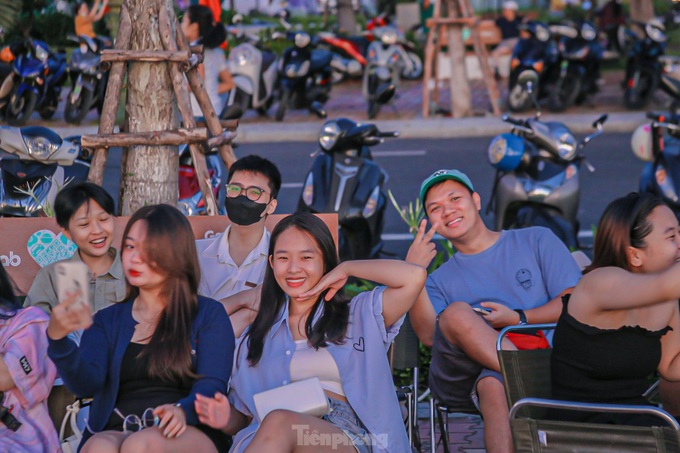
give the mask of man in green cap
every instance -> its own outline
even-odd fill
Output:
[[[426,233],[427,219],[420,224],[418,233],[407,254],[406,261],[428,267],[436,253],[432,238],[435,232],[449,240],[457,250],[456,254],[428,277],[426,286],[410,313],[410,320],[421,341],[433,347],[429,384],[432,393],[439,401],[450,407],[478,408],[487,427],[484,434],[487,452],[512,452],[513,448],[506,400],[495,347],[499,329],[515,324],[556,322],[562,309],[561,296],[570,292],[581,276],[579,268],[566,247],[549,229],[537,227],[497,232],[487,228],[480,215],[481,201],[469,178],[459,170],[438,170],[421,184],[420,199],[432,228]],[[507,341],[506,349],[530,349],[549,345],[542,335],[519,335],[513,342]]]

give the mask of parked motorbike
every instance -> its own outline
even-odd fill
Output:
[[[275,115],[276,121],[282,121],[288,108],[295,109],[307,109],[318,114],[318,112],[328,100],[332,85],[332,71],[331,67],[332,55],[330,51],[321,49],[314,49],[317,39],[302,31],[293,31],[289,27],[285,34],[286,38],[295,44],[286,49],[278,62],[280,89],[278,97],[278,105]]]
[[[372,119],[377,116],[382,106],[393,98],[399,81],[399,77],[403,63],[401,48],[397,45],[398,32],[396,28],[389,26],[374,29],[373,34],[379,39],[372,42],[368,48],[367,63],[363,78],[362,91],[368,102],[368,118]]]
[[[557,46],[551,39],[550,31],[547,25],[538,21],[529,21],[520,26],[520,39],[513,51],[510,67],[511,68],[508,86],[508,98],[507,103],[510,110],[514,112],[524,111],[532,105],[531,97],[522,84],[518,83],[519,74],[527,70],[533,71],[537,74],[538,82],[534,89],[539,100],[550,93],[550,86],[557,77],[555,64],[558,56]]]
[[[248,34],[239,26],[240,20],[240,15],[236,15],[234,21],[235,25],[227,29],[235,35],[240,43],[230,51],[228,60],[235,87],[230,93],[223,112],[227,111],[232,105],[238,105],[243,112],[253,109],[264,115],[274,102],[274,93],[277,82],[278,73],[276,63],[276,54],[270,50],[263,47],[259,38]]]
[[[663,198],[680,219],[680,200],[678,196],[680,188],[680,113],[676,111],[668,114],[648,113],[647,117],[652,121],[638,127],[631,137],[631,147],[634,154],[645,163],[640,177],[640,192],[648,192],[656,194]]]
[[[666,38],[665,27],[661,21],[654,19],[646,23],[634,22],[638,27],[638,34],[627,28],[626,33],[626,41],[625,45],[627,50],[626,73],[624,84],[624,102],[627,107],[633,109],[643,108],[649,101],[652,95],[659,86],[663,66],[659,59],[664,54],[666,45]]]
[[[40,126],[18,127],[0,126],[0,216],[36,217],[46,215],[45,210],[53,206],[57,192],[71,180],[86,181],[89,170],[90,157],[88,152],[81,149],[80,138],[76,136],[63,138],[50,129]]]
[[[108,72],[101,71],[99,67],[100,59],[100,53],[102,44],[99,40],[83,35],[70,37],[80,45],[73,51],[68,68],[68,73],[71,80],[71,90],[67,98],[64,113],[65,121],[72,124],[80,124],[91,109],[96,107],[98,112],[101,113],[108,79]]]
[[[494,228],[498,230],[538,226],[548,227],[570,248],[577,249],[579,225],[577,218],[580,190],[579,174],[582,163],[591,171],[595,170],[586,160],[582,150],[591,140],[602,133],[602,126],[608,115],[602,115],[592,125],[597,130],[578,143],[567,126],[560,122],[540,121],[540,111],[535,118],[517,119],[504,115],[503,120],[513,125],[511,132],[498,135],[491,142],[488,149],[488,161],[497,169],[491,196],[486,209],[487,213],[494,211]],[[537,79],[536,74],[527,70],[518,77],[520,83],[524,84],[537,105],[532,89]]]
[[[560,62],[556,81],[550,94],[548,106],[551,111],[558,112],[563,111],[574,103],[581,103],[589,96],[598,92],[599,65],[603,54],[603,47],[597,38],[599,34],[593,24],[586,20],[576,24],[565,24],[551,27],[551,32],[556,33],[559,37],[558,45]]]
[[[43,119],[50,119],[56,111],[60,98],[61,89],[66,79],[66,56],[64,52],[53,53],[43,41],[30,39],[25,40],[21,50],[16,56],[13,67],[12,81],[10,82],[12,87],[4,111],[5,120],[11,125],[18,126],[24,125],[36,108]]]
[[[398,137],[398,132],[380,132],[374,124],[360,124],[346,118],[341,118],[327,121],[321,129],[319,144],[321,149],[311,156],[317,155],[305,181],[298,205],[298,210],[316,213],[337,213],[339,226],[339,252],[342,260],[376,258],[382,249],[383,243],[381,238],[384,222],[384,212],[387,204],[384,186],[387,180],[387,173],[373,160],[369,147],[382,143],[385,137]]]
[[[182,145],[179,149],[179,172],[178,177],[179,195],[177,208],[187,216],[198,215],[206,215],[207,213],[204,199],[203,199],[193,161],[188,145]],[[222,172],[219,158],[216,153],[212,152],[206,155],[206,162],[210,179],[210,185],[217,200],[221,183]],[[225,214],[224,207],[220,207],[220,214]]]
[[[362,75],[367,64],[367,58],[369,46],[377,38],[373,32],[375,29],[390,26],[385,13],[375,17],[368,22],[366,30],[362,35],[346,36],[329,32],[321,32],[317,34],[320,41],[320,47],[333,51],[333,58],[331,64],[333,71],[333,82],[337,83],[348,77],[354,78]],[[398,45],[402,54],[403,63],[401,69],[401,77],[408,80],[414,80],[420,78],[423,72],[423,65],[422,60],[415,49],[415,44],[405,39],[402,33],[398,32],[396,45]]]

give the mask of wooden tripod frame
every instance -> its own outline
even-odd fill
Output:
[[[202,46],[190,47],[180,28],[177,18],[170,16],[165,8],[159,8],[159,24],[160,36],[164,51],[151,50],[135,51],[129,49],[131,30],[130,16],[125,3],[121,7],[118,33],[113,50],[102,50],[100,67],[110,72],[97,135],[84,135],[81,142],[83,147],[95,150],[88,177],[89,181],[101,185],[109,147],[140,145],[152,146],[189,144],[190,152],[208,215],[218,215],[217,203],[212,190],[204,152],[209,149],[217,148],[227,168],[237,159],[230,144],[235,137],[238,120],[220,121],[209,98],[196,65],[202,62]],[[113,133],[122,86],[128,61],[166,62],[184,127],[177,130],[136,133]],[[192,110],[187,81],[203,113],[206,127],[197,127]]]

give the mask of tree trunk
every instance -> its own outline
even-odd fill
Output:
[[[355,34],[357,26],[356,20],[352,6],[352,0],[337,0],[337,14],[339,30],[350,34],[351,35]]]
[[[178,146],[131,146],[129,150],[122,176],[121,185],[123,190],[122,215],[129,215],[144,205],[163,203],[176,205],[178,197]],[[176,129],[178,125],[178,114],[172,84],[167,68],[167,63],[131,62],[128,71],[126,114],[128,118],[129,132],[150,132]],[[174,19],[173,0],[126,0],[132,24],[130,46],[131,50],[163,50],[159,31],[158,20],[160,8],[165,8]]]
[[[654,17],[654,6],[652,0],[631,0],[630,7],[631,19],[637,21],[644,22],[648,21]]]

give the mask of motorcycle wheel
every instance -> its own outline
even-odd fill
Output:
[[[418,79],[422,76],[423,72],[423,64],[422,60],[415,52],[411,51],[407,51],[408,58],[409,58],[413,66],[410,70],[406,69],[402,70],[401,77],[408,80],[414,80]]]
[[[649,69],[641,69],[640,72],[637,85],[634,87],[627,87],[624,93],[624,104],[630,109],[641,109],[648,103],[658,84],[655,75]]]
[[[567,74],[563,79],[558,81],[552,88],[550,94],[548,102],[548,109],[554,112],[562,112],[574,103],[581,90],[581,80],[573,75]]]
[[[291,91],[283,91],[279,97],[278,104],[275,116],[276,121],[280,122],[283,121],[290,99],[291,95]]]
[[[59,101],[58,94],[52,93],[48,98],[44,106],[41,107],[38,112],[42,119],[46,120],[50,120],[54,115],[56,111]]]
[[[511,88],[508,93],[507,104],[510,111],[515,112],[520,112],[526,110],[530,105],[531,99],[527,91],[523,89],[519,84],[517,84]]]
[[[8,124],[16,127],[24,125],[30,117],[34,110],[37,100],[37,96],[33,91],[29,90],[24,91],[21,96],[16,96],[16,87],[14,91],[10,96],[10,101],[7,106],[5,112],[5,118]]]
[[[79,124],[82,122],[92,106],[94,94],[90,89],[83,88],[78,98],[75,102],[72,102],[72,93],[69,93],[64,112],[64,118],[67,123],[74,124]]]

